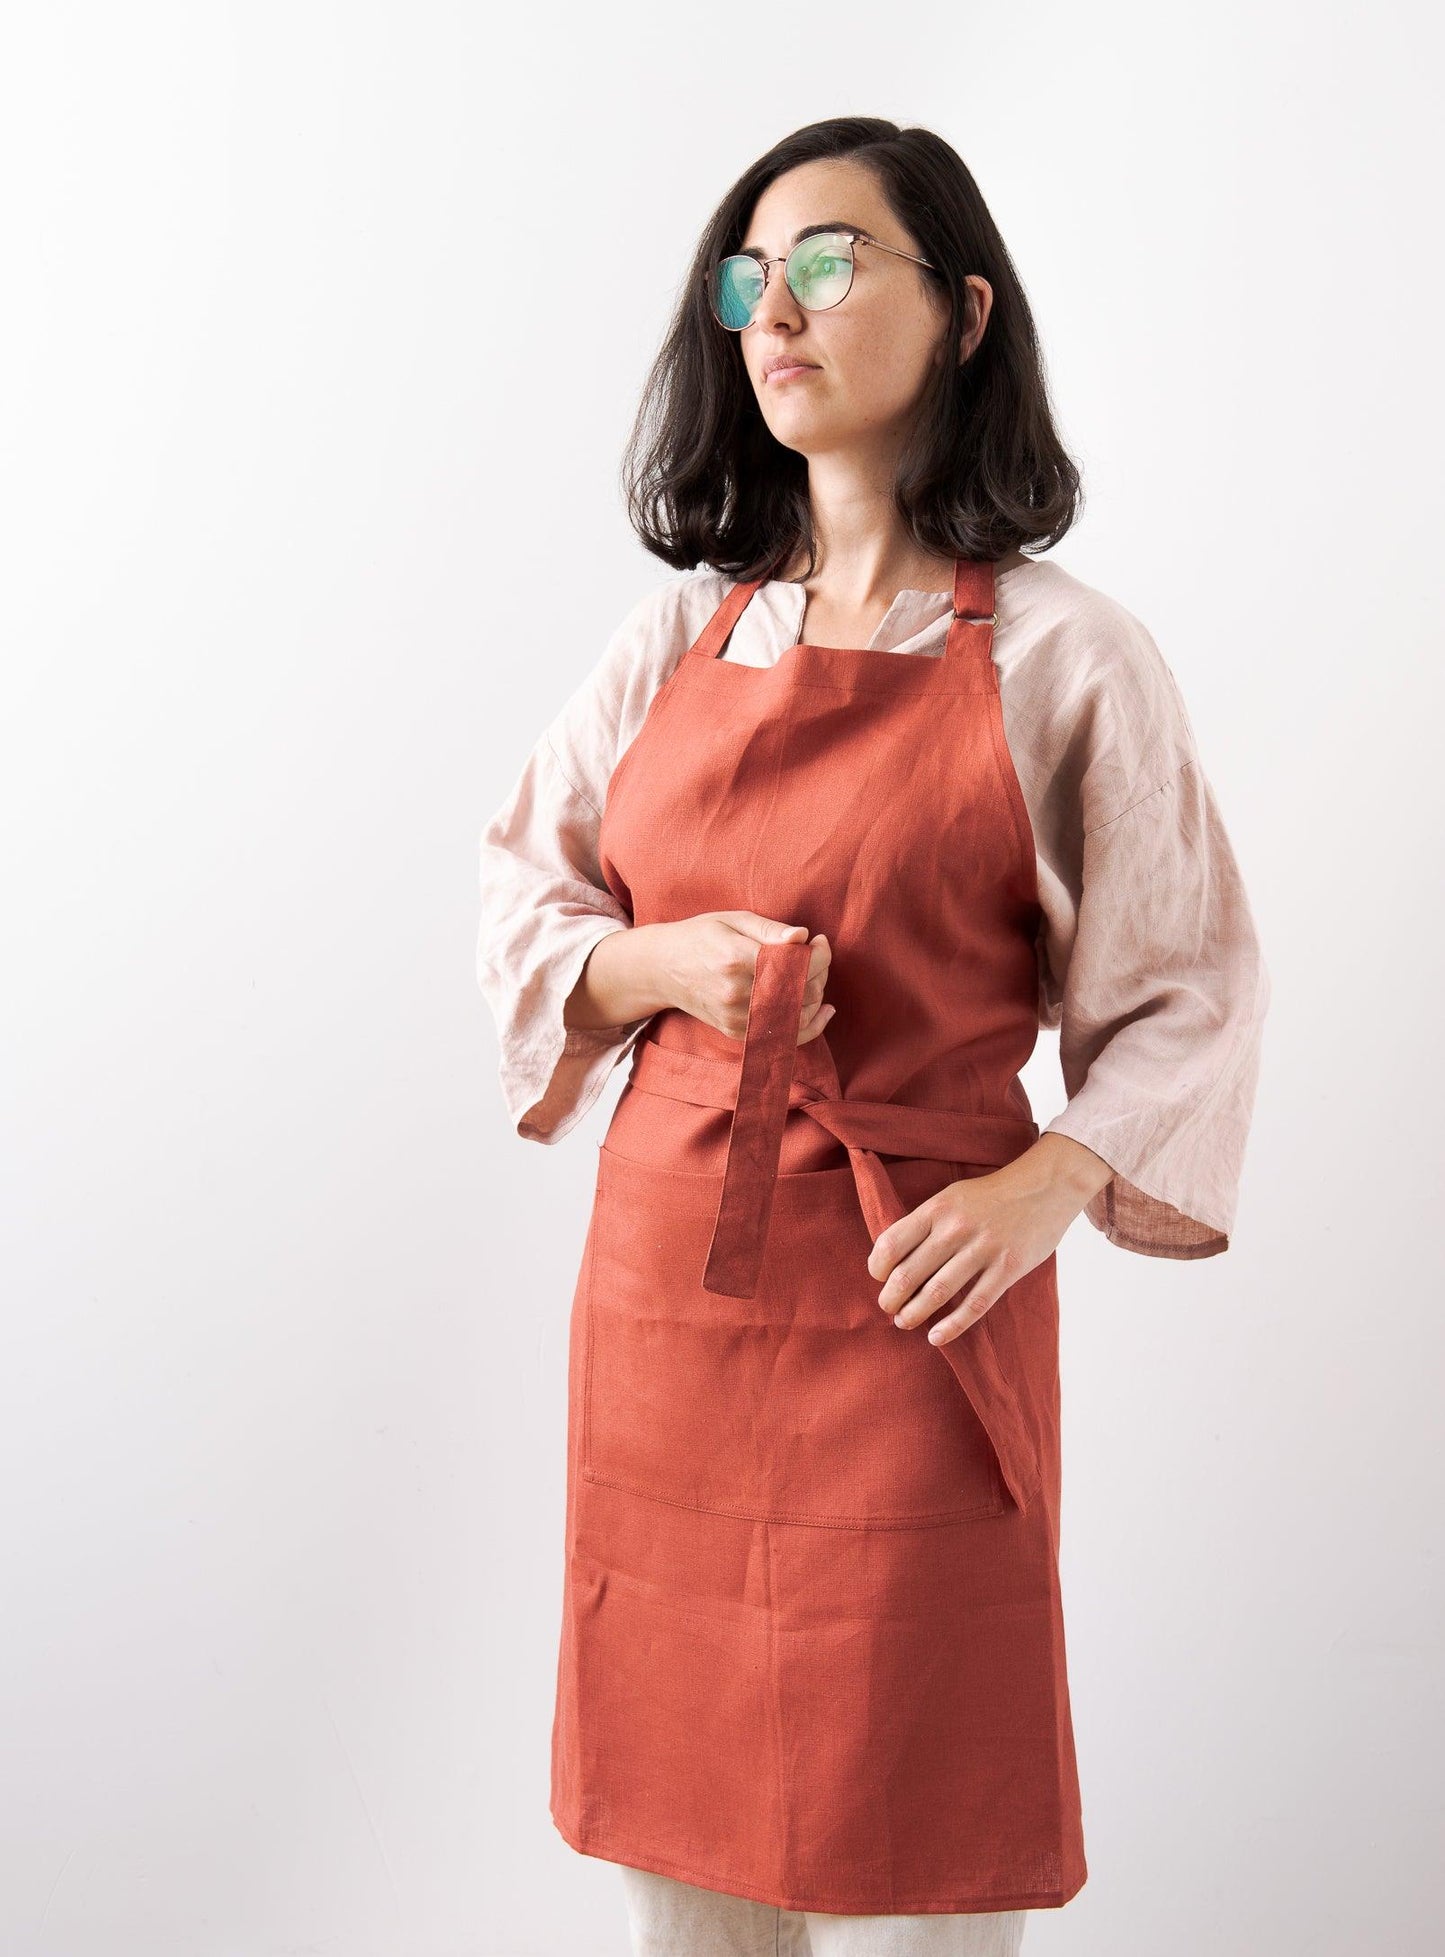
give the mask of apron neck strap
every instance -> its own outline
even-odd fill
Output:
[[[726,594],[695,643],[693,650],[709,659],[720,655],[740,615],[753,595],[771,575],[771,568],[762,578],[733,585]]]
[[[972,658],[990,662],[993,627],[996,623],[994,566],[992,561],[957,558],[955,562],[953,589],[953,610],[944,657],[961,660]]]

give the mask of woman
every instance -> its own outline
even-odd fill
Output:
[[[1002,241],[962,160],[930,132],[850,117],[801,129],[744,172],[708,225],[634,431],[629,488],[637,533],[680,576],[641,599],[540,741],[483,839],[478,977],[501,1031],[501,1085],[517,1132],[547,1142],[570,1132],[629,1049],[633,1065],[607,1130],[572,1319],[565,1605],[553,1739],[551,1815],[571,1846],[621,1864],[636,1951],[669,1956],[788,1949],[822,1957],[1016,1952],[1028,1909],[1064,1905],[1086,1880],[1060,1603],[1056,1245],[1080,1210],[1118,1246],[1158,1257],[1204,1257],[1228,1248],[1269,989],[1246,895],[1172,675],[1146,629],[1118,603],[1028,552],[1056,544],[1077,515],[1079,479],[1054,430],[1030,312]],[[1067,1108],[1040,1134],[1018,1076],[1042,1026],[1058,1027]]]

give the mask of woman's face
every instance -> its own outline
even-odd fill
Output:
[[[992,292],[983,278],[969,278],[977,303],[970,331],[958,344],[945,344],[949,308],[921,266],[862,242],[855,246],[853,284],[838,306],[818,312],[804,311],[786,284],[782,264],[773,264],[756,315],[737,337],[766,425],[780,443],[810,458],[853,451],[859,459],[885,459],[897,450],[935,367],[974,350],[986,323]],[[906,252],[927,256],[891,211],[872,172],[843,157],[799,165],[771,183],[754,208],[742,245],[772,259],[785,257],[801,229],[823,223],[858,230]],[[811,365],[802,375],[769,377],[764,364],[782,355]]]

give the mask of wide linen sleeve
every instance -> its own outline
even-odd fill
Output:
[[[562,1010],[594,946],[611,931],[628,928],[630,919],[602,881],[597,855],[599,812],[565,775],[549,734],[542,735],[509,798],[482,831],[480,850],[481,919],[477,947],[477,981],[497,1024],[501,1092],[513,1127],[521,1138],[556,1143],[581,1120],[647,1020],[606,1028],[567,1028]]]
[[[500,1084],[509,1119],[520,1138],[554,1144],[576,1127],[647,1023],[647,1017],[604,1029],[567,1027],[563,1008],[594,946],[609,932],[631,928],[631,915],[606,886],[598,860],[601,819],[611,774],[645,717],[650,701],[675,662],[689,622],[687,580],[674,580],[643,595],[614,631],[601,657],[535,744],[509,796],[481,831],[479,868],[481,912],[476,951],[476,980],[496,1022]]]
[[[1104,665],[1086,715],[1088,754],[1077,799],[1078,829],[1069,849],[1080,869],[1072,938],[1057,1000],[1061,1068],[1068,1104],[1044,1131],[1066,1134],[1099,1154],[1116,1173],[1085,1207],[1090,1222],[1121,1248],[1156,1256],[1199,1259],[1228,1249],[1260,1068],[1262,1032],[1271,987],[1247,893],[1177,685],[1147,631],[1125,612],[1115,653]]]

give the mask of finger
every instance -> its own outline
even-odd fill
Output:
[[[927,1337],[930,1342],[941,1345],[959,1336],[985,1315],[997,1301],[1004,1287],[999,1280],[985,1284],[981,1279],[969,1293],[965,1301],[929,1327]]]
[[[797,1044],[802,1044],[816,1037],[825,1030],[834,1015],[836,1008],[829,1004],[822,1007],[810,1015],[805,1013],[803,1017]]]
[[[986,1274],[986,1266],[975,1243],[960,1244],[951,1255],[943,1255],[943,1246],[935,1239],[921,1247],[920,1252],[894,1275],[879,1302],[892,1311],[895,1324],[909,1330],[953,1302],[964,1285],[971,1285],[970,1298]]]
[[[929,1199],[878,1236],[869,1261],[869,1272],[883,1282],[878,1304],[891,1314],[905,1307],[923,1286],[961,1254],[972,1235],[966,1217],[945,1213],[934,1199]],[[954,1291],[975,1266],[971,1265],[953,1278]],[[934,1292],[935,1308],[953,1294]]]
[[[924,1244],[930,1233],[931,1224],[928,1214],[922,1210],[914,1210],[885,1229],[875,1240],[866,1263],[868,1274],[885,1285],[897,1268]],[[889,1303],[886,1309],[894,1309],[911,1294],[913,1286],[898,1284],[889,1294]]]

